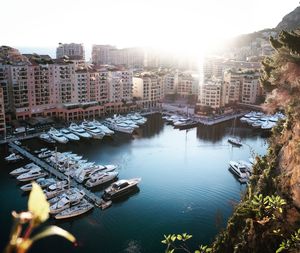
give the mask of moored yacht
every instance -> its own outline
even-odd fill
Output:
[[[102,139],[104,137],[105,133],[104,133],[91,122],[84,121],[81,125],[81,127],[85,129],[94,139]]]
[[[76,188],[73,188],[68,190],[61,195],[52,199],[49,200],[50,206],[50,214],[56,214],[70,207],[70,206],[78,204],[82,200],[85,195],[84,191],[81,190],[81,191]]]
[[[44,177],[48,175],[49,174],[41,170],[34,169],[22,174],[17,177],[17,181],[18,180],[22,182],[29,181]]]
[[[55,183],[56,182],[55,179],[51,178],[38,178],[35,182],[40,185],[41,188],[44,188],[49,186],[50,185]],[[27,183],[29,184],[26,184],[20,187],[21,190],[26,191],[31,191],[32,187],[32,183]]]
[[[77,124],[73,123],[71,123],[69,127],[69,130],[80,137],[88,139],[92,137],[89,133],[86,132],[83,128],[78,126]]]
[[[116,131],[123,133],[132,134],[134,130],[134,128],[130,127],[128,127],[128,125],[123,126],[119,124],[116,123],[113,119],[109,118],[107,118],[103,123],[104,125],[113,130]]]
[[[250,174],[247,169],[245,165],[239,163],[234,161],[230,161],[229,166],[230,164],[230,170],[239,178],[238,180],[242,183],[246,183],[249,179]]]
[[[90,180],[89,178],[85,185],[90,188],[92,187],[99,186],[111,181],[117,177],[118,176],[118,172],[104,172],[98,171],[97,173],[93,173],[93,175],[90,175]]]
[[[8,162],[16,162],[23,159],[24,158],[20,155],[15,153],[11,153],[9,156],[5,157],[5,160]]]
[[[42,133],[39,137],[40,139],[48,143],[52,143],[53,144],[57,142],[53,139],[47,134],[46,133]]]
[[[114,134],[114,131],[110,129],[106,126],[102,124],[98,121],[97,120],[93,120],[92,123],[103,132],[104,132],[106,136],[110,136]]]
[[[135,179],[121,180],[115,182],[105,190],[103,196],[102,196],[104,200],[111,200],[125,195],[132,191],[136,188],[138,184],[141,180],[141,178],[133,178]]]
[[[45,194],[47,199],[52,198],[62,193],[67,190],[68,185],[68,181],[66,180],[62,180],[64,181],[59,181],[47,187],[44,191]]]
[[[33,169],[40,170],[40,167],[37,165],[33,163],[28,163],[30,164],[27,164],[24,166],[16,169],[10,172],[9,174],[13,176],[17,176],[24,173],[28,172]]]
[[[64,144],[68,142],[68,138],[67,138],[60,133],[57,129],[53,128],[51,128],[48,132],[48,134],[51,138],[60,143],[63,143]]]
[[[93,208],[94,206],[85,200],[82,200],[80,203],[65,210],[56,215],[55,214],[55,219],[62,219],[69,218],[73,217],[78,216],[87,212]]]
[[[63,128],[65,129],[61,129],[60,132],[60,133],[68,139],[72,141],[76,141],[80,140],[80,137],[77,135],[76,135],[68,130],[69,129]]]

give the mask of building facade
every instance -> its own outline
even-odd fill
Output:
[[[63,58],[64,56],[73,57],[77,57],[80,59],[85,59],[85,53],[83,44],[79,44],[73,43],[67,44],[59,43],[59,45],[56,50],[56,58]]]

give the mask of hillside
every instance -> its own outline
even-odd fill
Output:
[[[283,17],[282,21],[274,28],[271,28],[265,29],[251,33],[247,34],[244,34],[234,38],[229,42],[229,46],[232,48],[237,48],[247,46],[253,41],[254,41],[258,38],[268,39],[270,35],[274,36],[275,35],[282,30],[286,30],[289,31],[297,29],[295,28],[300,28],[300,7],[298,7]]]
[[[290,31],[300,27],[300,7],[297,7],[297,8],[288,14],[284,16],[281,22],[277,25],[275,29],[280,31],[281,30],[285,30]]]

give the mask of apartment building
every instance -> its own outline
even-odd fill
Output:
[[[116,47],[109,45],[93,45],[92,48],[92,63],[96,65],[101,65],[112,64],[112,55],[111,51],[116,50],[117,50]]]
[[[257,73],[247,73],[249,74],[244,74],[243,79],[242,93],[242,97],[241,102],[247,104],[255,104],[257,100],[257,98],[260,93],[261,87],[260,89],[259,78],[259,74]]]
[[[140,48],[129,48],[117,49],[116,47],[109,45],[93,45],[92,50],[92,61],[96,66],[103,65],[114,65],[118,66],[121,65],[125,66],[129,68],[140,68],[144,66],[145,56],[144,50]]]
[[[164,91],[164,95],[173,95],[177,93],[178,81],[178,71],[173,71],[175,72],[165,74],[162,79]]]
[[[6,127],[5,115],[5,111],[4,96],[3,90],[0,86],[0,133],[1,135],[5,135]]]
[[[152,73],[145,72],[140,74],[133,77],[133,97],[135,97],[141,104],[143,108],[155,107],[162,100],[163,96],[163,86],[162,77],[159,76],[153,73]]]
[[[65,56],[71,57],[77,57],[80,59],[85,59],[85,53],[83,44],[70,43],[68,44],[59,43],[59,45],[56,50],[56,57],[57,59],[62,58]]]
[[[220,80],[215,80],[213,81],[208,81],[201,85],[200,86],[199,92],[198,101],[197,105],[201,107],[210,107],[214,109],[218,108],[222,106],[223,106],[222,95],[222,88],[223,82]]]

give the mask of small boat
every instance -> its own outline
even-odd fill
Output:
[[[110,207],[111,205],[112,207],[112,201],[110,200],[108,201],[102,201],[99,207],[102,209],[100,210],[104,210]]]
[[[89,133],[88,133],[81,127],[80,127],[75,123],[71,123],[69,127],[69,130],[73,133],[79,136],[80,137],[88,139],[92,137]]]
[[[68,130],[69,129],[63,128],[65,129],[61,129],[60,132],[61,134],[71,141],[76,141],[80,140],[80,137],[77,135],[76,135]]]
[[[49,157],[52,155],[53,151],[49,150],[45,150],[47,151],[41,152],[42,153],[38,154],[38,158],[42,158],[41,159]]]
[[[87,212],[93,208],[94,206],[85,200],[82,200],[80,203],[65,210],[56,215],[55,214],[55,219],[64,219],[73,217],[81,215]]]
[[[65,144],[68,142],[68,138],[67,138],[63,135],[56,129],[52,127],[48,132],[48,134],[51,138],[60,143]]]
[[[8,162],[16,162],[23,159],[23,157],[21,155],[13,153],[12,152],[9,156],[5,157],[5,160]]]
[[[232,129],[231,132],[232,130],[232,137],[228,138],[228,142],[234,145],[238,146],[242,146],[242,142],[241,141],[239,137],[238,139],[235,135],[235,132],[236,118],[234,118]]]
[[[243,145],[240,139],[235,137],[230,137],[229,139],[228,137],[228,142],[234,145],[238,146],[242,146]]]
[[[92,187],[99,186],[111,181],[117,177],[118,176],[118,172],[104,172],[99,171],[99,172],[92,175],[90,175],[90,179],[85,183],[86,186],[90,188]]]
[[[248,171],[248,169],[244,165],[234,161],[230,161],[229,166],[230,164],[230,171],[232,171],[234,175],[236,175],[241,183],[245,183],[249,180],[250,174]]]
[[[22,143],[20,141],[16,140],[12,142],[15,143],[13,144],[20,146],[21,146]]]
[[[187,129],[197,127],[199,123],[197,121],[193,120],[189,119],[191,120],[186,121],[186,122],[178,126],[178,128],[182,130],[183,129]]]
[[[40,135],[39,138],[44,141],[48,143],[52,143],[53,144],[57,142],[48,135],[49,134],[44,133]]]
[[[56,182],[55,179],[51,178],[38,178],[35,182],[40,185],[41,188],[45,188],[52,184],[54,184]],[[32,188],[32,183],[29,183],[24,185],[23,186],[19,188],[24,191],[30,191]]]
[[[34,169],[22,174],[17,177],[17,181],[18,180],[22,182],[30,181],[33,180],[44,177],[48,175],[48,173],[44,172],[45,171],[37,170]]]
[[[25,166],[18,168],[14,170],[9,173],[10,175],[15,176],[22,175],[20,174],[26,173],[33,169],[40,170],[40,167],[37,165],[33,163],[28,163],[30,164],[26,164]]]
[[[35,150],[34,152],[35,154],[39,154],[48,150],[48,148],[42,148],[38,150]]]
[[[136,188],[138,184],[141,180],[141,178],[133,178],[135,179],[121,180],[115,182],[110,186],[106,189],[104,191],[103,196],[102,196],[104,200],[111,200],[125,195],[132,191]]]

